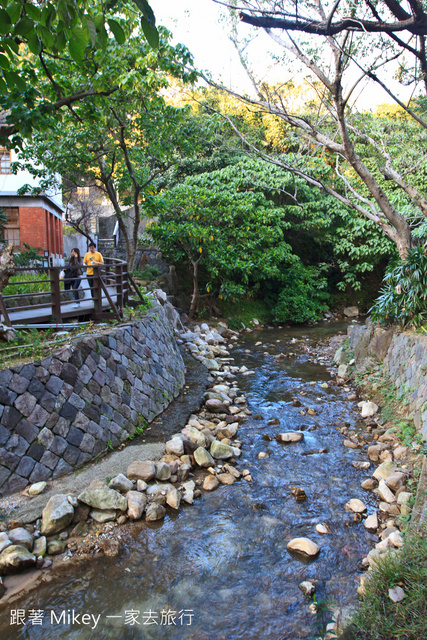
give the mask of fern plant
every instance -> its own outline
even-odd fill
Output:
[[[407,325],[420,326],[427,322],[427,256],[423,247],[418,246],[410,249],[406,258],[393,262],[387,270],[384,279],[384,285],[377,300],[370,310],[372,319],[383,324],[396,323],[403,326]]]

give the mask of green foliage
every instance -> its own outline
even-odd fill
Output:
[[[114,90],[104,64],[104,54],[113,39],[117,46],[122,46],[139,24],[150,46],[159,47],[159,35],[155,25],[155,17],[147,0],[111,2],[106,3],[101,0],[63,0],[57,3],[46,2],[42,3],[4,0],[0,9],[0,101],[3,111],[7,112],[7,121],[20,136],[15,137],[14,144],[21,140],[20,135],[28,136],[33,129],[43,129],[61,108],[85,98],[88,92],[75,89],[61,73],[58,61],[69,60],[85,68],[98,69],[89,94]]]
[[[414,532],[406,534],[403,548],[385,555],[381,557],[369,576],[363,601],[353,619],[354,630],[352,637],[356,640],[370,640],[374,638],[380,640],[420,640],[427,637],[427,531],[418,534]],[[389,589],[398,585],[402,587],[405,593],[405,598],[397,605],[392,602],[388,594]]]
[[[9,283],[4,289],[2,293],[3,296],[9,295],[26,294],[35,294],[45,292],[49,292],[51,289],[49,274],[42,273],[20,272],[19,274],[9,278]],[[43,282],[37,282],[41,280]]]
[[[54,335],[54,330],[50,329],[46,331],[39,331],[35,329],[27,330],[15,331],[16,336],[15,339],[6,343],[0,343],[0,367],[10,366],[12,361],[18,355],[21,360],[29,359],[34,361],[39,360],[46,355],[46,342]]]
[[[271,314],[269,309],[263,300],[255,300],[250,297],[245,299],[241,299],[237,302],[227,301],[221,301],[219,305],[222,315],[226,320],[229,327],[233,330],[242,330],[242,325],[245,327],[251,327],[253,319],[257,319],[262,325],[271,320]]]
[[[34,267],[43,265],[43,260],[40,254],[44,250],[40,247],[34,247],[28,244],[29,243],[24,243],[24,249],[14,254],[14,258],[16,266],[21,267],[25,267],[30,266]]]
[[[422,247],[416,247],[409,250],[407,257],[393,262],[387,270],[384,280],[385,285],[371,310],[372,319],[383,324],[392,323],[398,323],[402,325],[410,324],[416,326],[422,326],[427,320],[427,255]]]
[[[143,269],[135,269],[132,273],[132,277],[137,278],[144,280],[150,280],[148,281],[155,280],[160,274],[160,270],[155,266],[146,265]]]
[[[277,302],[273,309],[273,319],[279,322],[288,322],[301,323],[318,320],[327,308],[327,302],[330,296],[327,291],[327,281],[315,267],[306,267],[300,261],[284,271],[281,282],[282,289],[278,296]]]

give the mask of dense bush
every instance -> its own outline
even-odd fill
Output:
[[[322,315],[327,306],[326,302],[331,297],[327,290],[327,280],[321,276],[318,268],[304,266],[301,262],[297,262],[284,272],[281,284],[282,289],[278,296],[276,304],[273,310],[273,320],[280,322],[290,322],[301,323],[318,320]]]
[[[386,272],[384,279],[385,286],[381,290],[380,295],[371,310],[373,320],[379,321],[381,324],[398,323],[402,325],[411,324],[418,327],[427,321],[427,255],[422,247],[415,247],[409,251],[406,259],[392,262]]]

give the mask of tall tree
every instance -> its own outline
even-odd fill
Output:
[[[257,98],[243,98],[254,109],[277,116],[299,135],[301,143],[300,162],[291,166],[275,156],[270,160],[325,191],[375,223],[395,244],[401,256],[405,256],[413,241],[410,225],[395,196],[396,191],[404,194],[407,202],[423,217],[427,217],[427,200],[414,181],[414,173],[424,161],[421,152],[412,166],[403,168],[389,150],[387,128],[365,131],[352,101],[361,83],[368,79],[374,79],[387,86],[379,77],[381,69],[396,61],[403,49],[410,53],[417,64],[412,65],[413,83],[425,82],[422,59],[424,52],[423,9],[419,2],[409,3],[412,18],[404,18],[400,4],[386,1],[377,3],[331,2],[296,3],[292,0],[244,0],[229,5],[234,17],[257,28],[262,28],[285,54],[282,70],[287,73],[290,65],[296,62],[318,95],[318,108],[295,111],[289,107],[282,87],[284,83],[273,87],[257,82],[254,73],[250,74],[257,91]],[[325,183],[310,167],[311,157],[319,153],[319,149],[325,149],[336,166],[336,179]],[[400,100],[401,104],[411,113],[418,128],[418,138],[423,144],[426,139],[427,125],[416,109],[410,109]],[[363,29],[369,14],[380,28]],[[400,14],[394,29],[388,28],[386,24],[396,13]],[[267,154],[248,143],[251,150],[267,160]],[[246,43],[245,36],[239,41],[234,38],[241,51]],[[249,62],[242,52],[242,59],[250,73]],[[385,188],[384,180],[393,184],[393,190]],[[316,41],[305,33],[323,36]],[[411,70],[402,68],[402,74],[408,76]],[[237,3],[241,11],[234,10]],[[420,33],[412,33],[420,27]]]
[[[162,94],[168,86],[168,77],[173,76],[188,83],[195,78],[194,72],[186,70],[186,65],[192,61],[187,49],[181,45],[173,47],[168,43],[169,33],[159,28],[160,40],[158,49],[153,51],[137,33],[127,38],[125,43],[119,44],[113,37],[109,38],[101,57],[102,68],[97,72],[96,57],[90,69],[66,56],[66,60],[50,61],[48,69],[54,68],[54,76],[60,76],[63,69],[62,81],[71,91],[85,84],[96,85],[98,74],[108,78],[112,86],[117,87],[114,92],[88,96],[59,117],[52,118],[48,131],[35,133],[31,142],[26,144],[22,157],[29,162],[20,164],[39,178],[39,190],[43,191],[62,175],[74,186],[96,186],[102,190],[113,206],[125,244],[129,266],[132,270],[138,242],[138,235],[143,209],[149,207],[155,180],[172,166],[181,162],[181,157],[197,153],[197,128],[185,108],[176,108],[166,103]],[[132,220],[126,220],[123,209],[133,208]],[[35,159],[40,166],[33,165]]]

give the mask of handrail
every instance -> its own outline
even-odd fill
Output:
[[[90,297],[86,293],[82,304],[75,307],[71,294],[73,293],[72,284],[76,279],[71,277],[60,279],[60,272],[68,266],[39,266],[17,267],[14,272],[18,275],[26,273],[36,276],[43,273],[48,278],[33,280],[23,279],[16,282],[9,282],[8,287],[19,287],[45,285],[45,291],[29,291],[22,293],[0,295],[0,314],[4,320],[5,324],[23,324],[23,319],[32,322],[37,322],[38,318],[47,319],[51,314],[56,325],[63,324],[64,317],[85,316],[95,320],[102,320],[112,316],[118,319],[123,318],[123,309],[127,305],[130,289],[136,289],[137,294],[142,298],[129,274],[127,262],[118,258],[104,257],[104,263],[100,265],[92,265],[93,275],[86,283],[88,265],[82,265],[83,273],[80,277],[87,286],[79,286],[79,291],[90,291]],[[14,306],[8,306],[7,302],[14,300]],[[70,299],[66,300],[64,294],[70,293]],[[66,289],[62,288],[64,284],[70,286]],[[21,300],[23,304],[16,306]]]

